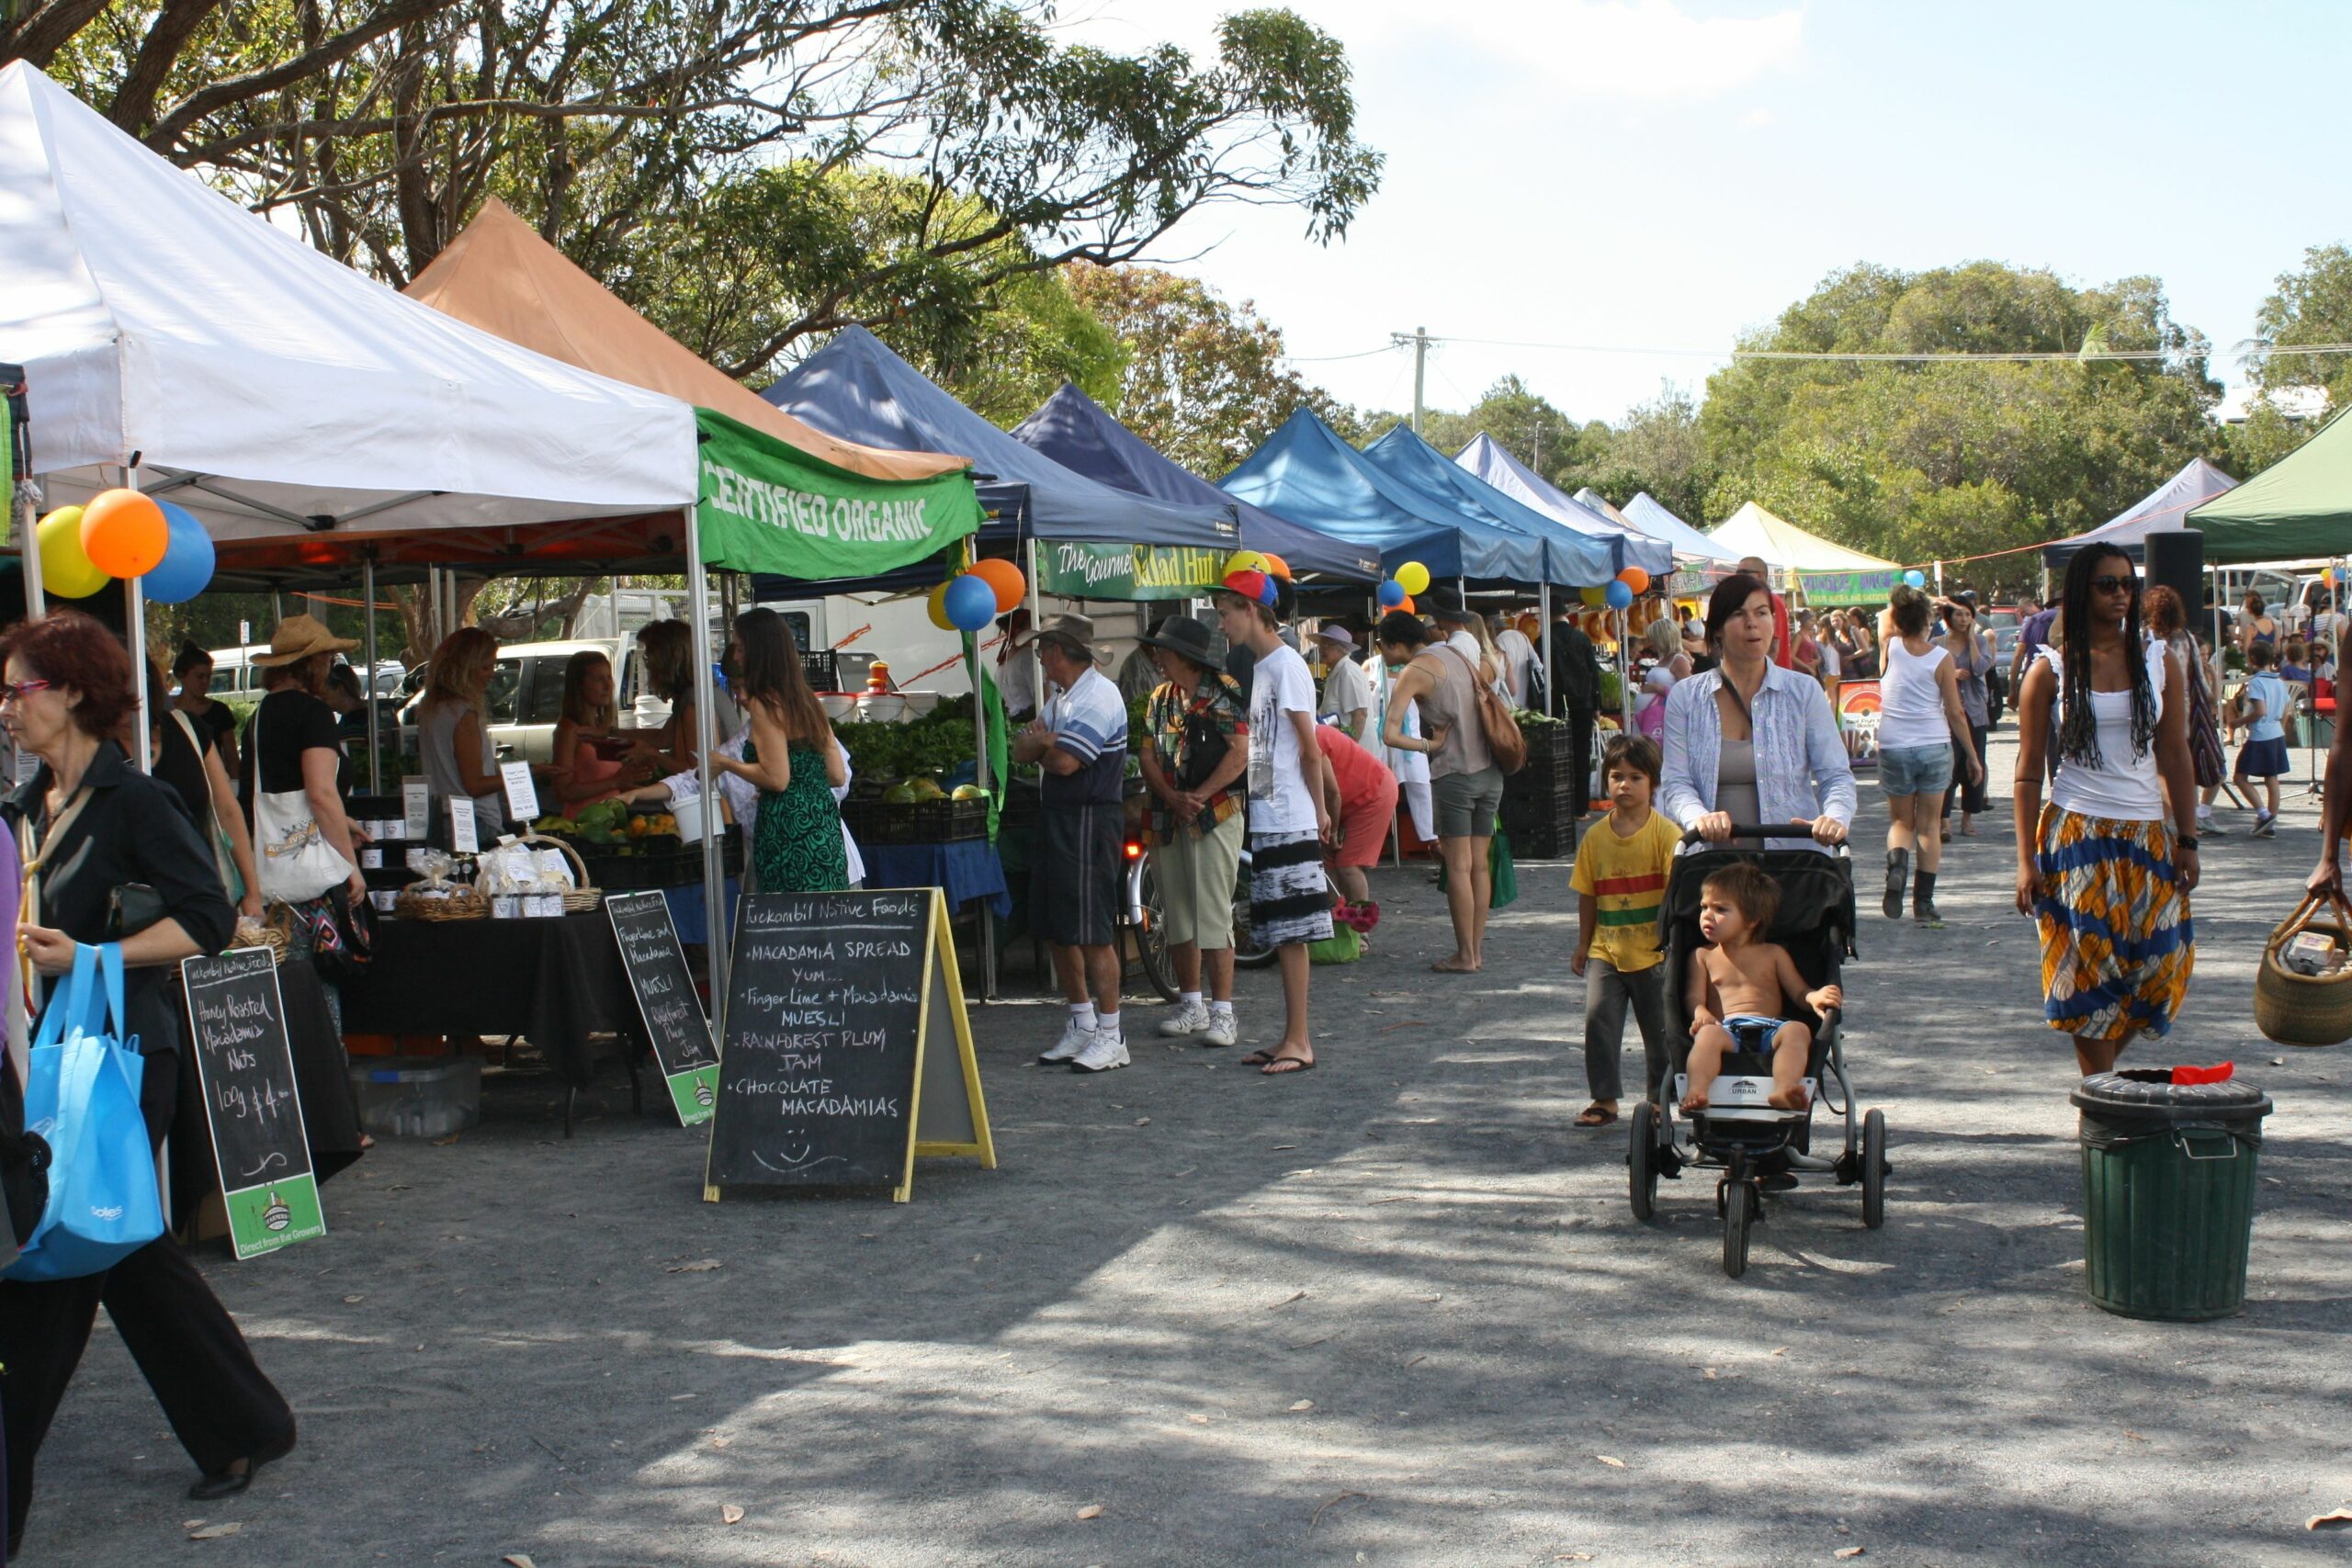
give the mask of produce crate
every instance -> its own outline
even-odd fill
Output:
[[[828,649],[812,652],[805,651],[801,654],[805,676],[811,689],[817,693],[839,692],[839,662],[837,650]]]
[[[592,886],[605,892],[656,890],[698,883],[703,873],[700,845],[684,845],[674,837],[663,836],[658,846],[649,851],[641,840],[635,854],[620,854],[612,847],[575,842]],[[739,875],[744,864],[744,840],[741,829],[729,827],[722,842],[721,862],[725,875]]]
[[[970,800],[938,799],[895,805],[871,798],[843,802],[842,819],[861,844],[888,845],[948,842],[987,838],[989,804],[985,799]]]
[[[1575,850],[1577,834],[1575,822],[1559,818],[1530,818],[1516,822],[1506,818],[1500,825],[1507,838],[1515,859],[1559,859],[1571,857]]]

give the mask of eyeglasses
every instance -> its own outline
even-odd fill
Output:
[[[0,704],[15,701],[20,701],[37,693],[52,689],[52,682],[37,678],[18,683],[0,682]]]
[[[2097,591],[2102,592],[2128,592],[2136,591],[2138,581],[2135,575],[2127,574],[2122,576],[2108,575],[2098,576],[2091,579],[2091,586]]]

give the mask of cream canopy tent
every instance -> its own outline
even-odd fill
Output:
[[[1707,536],[1715,543],[1742,556],[1755,555],[1770,566],[1792,574],[1791,586],[1801,587],[1807,597],[1818,602],[1858,603],[1884,598],[1900,574],[1898,564],[1819,538],[1750,501]]]

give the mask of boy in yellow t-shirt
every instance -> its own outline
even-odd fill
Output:
[[[1612,809],[1577,842],[1571,886],[1579,896],[1578,942],[1570,967],[1586,980],[1585,1053],[1591,1102],[1577,1119],[1578,1127],[1601,1127],[1616,1121],[1622,1087],[1620,1065],[1625,1013],[1630,1003],[1644,1042],[1646,1077],[1645,1098],[1655,1098],[1668,1064],[1666,975],[1657,924],[1669,868],[1682,829],[1650,804],[1659,781],[1660,750],[1647,737],[1620,735],[1607,742],[1602,760],[1603,783]]]

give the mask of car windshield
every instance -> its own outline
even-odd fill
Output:
[[[487,686],[487,701],[490,721],[494,724],[510,724],[514,722],[516,694],[521,674],[521,661],[512,658],[502,658],[498,661]]]

